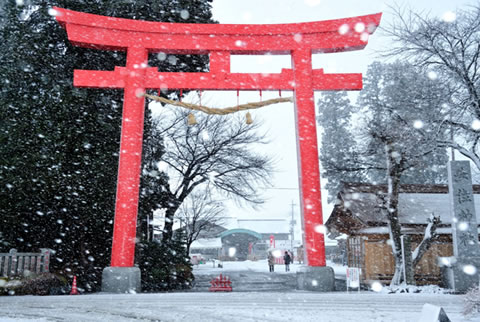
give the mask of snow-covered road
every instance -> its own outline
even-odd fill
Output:
[[[356,293],[315,293],[296,291],[285,293],[234,293],[173,293],[151,294],[99,294],[72,296],[50,296],[46,297],[30,296],[22,296],[0,297],[0,321],[113,321],[117,322],[130,321],[298,321],[310,321],[376,321],[380,322],[395,321],[404,321],[413,322],[419,320],[423,304],[429,303],[443,307],[452,322],[471,321],[462,316],[462,296],[441,294],[388,294],[368,292]]]

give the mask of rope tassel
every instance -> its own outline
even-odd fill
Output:
[[[196,125],[197,123],[197,122],[194,115],[191,113],[189,113],[187,119],[187,124],[190,125]]]
[[[253,122],[253,120],[249,111],[248,113],[247,111],[246,116],[246,124],[252,124]]]

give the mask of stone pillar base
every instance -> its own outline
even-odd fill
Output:
[[[305,290],[321,292],[330,292],[335,290],[335,276],[334,271],[331,267],[325,266],[302,266],[297,271],[297,289],[301,290]]]
[[[470,289],[479,285],[480,281],[480,276],[479,272],[480,268],[480,257],[471,257],[467,258],[453,257],[440,257],[438,261],[441,268],[443,284],[447,288],[452,289],[457,293],[465,293]]]
[[[139,293],[141,290],[141,275],[139,267],[107,267],[103,270],[102,277],[102,292],[115,293],[133,293],[131,292]]]

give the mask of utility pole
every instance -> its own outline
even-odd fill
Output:
[[[292,199],[291,206],[291,217],[290,226],[291,244],[291,252],[293,255],[294,251],[293,245],[294,237],[294,228],[296,223],[294,219],[294,208],[295,204]]]
[[[453,147],[453,146],[452,144],[451,151],[451,161],[455,161],[455,151]],[[450,129],[450,134],[452,143],[453,145],[454,139],[453,124]]]

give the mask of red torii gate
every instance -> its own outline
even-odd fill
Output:
[[[307,266],[325,266],[324,234],[318,227],[323,226],[314,97],[314,90],[360,90],[362,86],[362,74],[325,74],[322,69],[312,69],[312,53],[329,53],[364,49],[369,37],[380,23],[381,14],[306,23],[261,25],[160,23],[108,17],[78,12],[55,7],[57,21],[66,29],[70,41],[75,45],[89,48],[127,51],[126,67],[115,67],[115,71],[74,70],[74,86],[96,88],[124,88],[124,102],[111,263],[111,267],[131,267],[134,263],[134,256],[141,162],[145,102],[143,94],[146,89],[225,90],[293,90],[295,95],[297,142],[299,161],[302,213]],[[256,73],[230,73],[230,55],[268,54],[291,54],[293,69],[282,69],[281,73],[270,74]],[[158,72],[158,68],[147,66],[149,52],[162,52],[170,54],[210,54],[210,71],[206,73]]]

